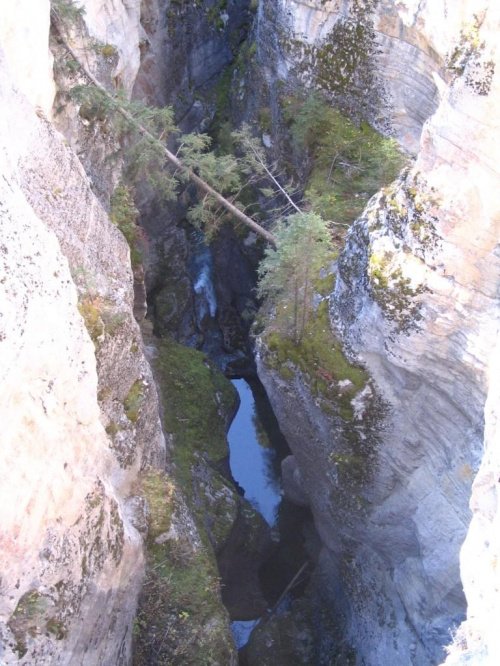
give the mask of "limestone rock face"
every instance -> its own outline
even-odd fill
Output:
[[[50,0],[14,0],[14,2],[2,3],[0,10],[0,46],[3,50],[8,64],[18,86],[35,106],[40,106],[47,115],[51,113],[55,92],[55,87],[52,74],[52,68],[53,60],[48,47],[48,41],[50,18]]]
[[[437,6],[411,14],[409,2],[402,15],[422,28],[424,36],[450,44],[450,85],[441,92],[439,107],[423,129],[417,164],[395,184],[376,195],[350,232],[339,262],[337,284],[331,300],[331,317],[348,353],[364,363],[372,378],[352,404],[354,419],[349,423],[325,414],[300,375],[286,380],[260,360],[259,371],[300,470],[301,485],[309,499],[324,548],[319,562],[328,582],[323,590],[344,619],[346,634],[367,664],[438,663],[445,657],[442,646],[450,641],[449,628],[459,622],[465,611],[459,568],[459,554],[471,517],[468,506],[472,482],[483,455],[484,408],[491,382],[490,358],[498,336],[500,177],[498,165],[500,88],[495,33],[500,22],[499,10],[491,3],[461,3],[437,29],[431,12],[444,10]],[[491,610],[496,596],[496,540],[488,537],[486,547],[481,534],[493,534],[496,517],[495,453],[488,453],[473,491],[472,507],[476,514],[461,564],[471,605],[470,622],[463,632],[478,635],[480,596]],[[486,623],[478,643],[493,664],[496,646]],[[494,430],[490,396],[487,405],[489,451],[493,451]],[[484,580],[472,552],[484,558]]]
[[[500,556],[499,527],[499,509],[498,505],[500,470],[500,440],[498,415],[500,366],[500,356],[497,345],[491,356],[490,372],[491,382],[485,412],[485,450],[482,464],[472,487],[471,506],[473,516],[465,542],[461,552],[461,574],[468,603],[467,620],[458,628],[445,666],[461,666],[468,664],[488,665],[497,663],[500,659],[500,642],[497,622],[499,602],[498,567],[498,560]]]
[[[114,0],[83,0],[78,4],[85,9],[85,24],[91,37],[98,40],[102,44],[112,45],[117,51],[118,58],[112,75],[129,94],[135,82],[140,64],[140,44],[147,38],[141,23],[141,0],[125,0],[118,2]]]
[[[135,314],[144,317],[145,293],[137,285],[144,277],[138,269],[134,286],[128,244],[106,214],[110,195],[121,173],[121,159],[109,159],[118,147],[104,117],[91,123],[61,91],[82,82],[82,76],[69,65],[57,30],[51,30],[51,47],[55,52],[58,92],[57,131],[42,108],[31,106],[40,96],[30,72],[10,71],[10,59],[0,54],[1,236],[2,265],[0,334],[1,372],[0,412],[5,426],[2,437],[1,468],[0,660],[1,664],[129,664],[132,658],[132,633],[144,571],[144,539],[149,537],[156,510],[144,479],[165,477],[166,442],[160,425],[158,397]],[[111,88],[116,84],[131,92],[139,65],[142,30],[140,23],[157,2],[81,2],[87,12],[62,32],[102,83]],[[200,608],[205,623],[200,641],[208,651],[219,644],[227,648],[227,663],[234,663],[235,652],[214,572],[213,612]],[[165,652],[181,650],[181,641],[173,625],[184,623],[175,598],[169,598],[167,629],[173,633]],[[202,544],[190,515],[176,523],[180,538],[187,536]],[[9,55],[14,54],[25,33],[22,19],[9,34]],[[48,50],[50,5],[47,1],[39,27]],[[190,643],[199,630],[194,612],[191,622],[182,625]],[[170,495],[164,494],[162,521],[168,518]]]
[[[422,124],[436,110],[439,100],[439,89],[444,86],[449,74],[444,67],[444,57],[450,46],[450,35],[458,33],[461,23],[475,9],[464,2],[458,7],[448,8],[445,2],[427,3],[405,1],[396,3],[390,0],[341,1],[337,0],[277,0],[275,12],[265,20],[275,21],[277,12],[281,35],[278,46],[272,47],[280,52],[278,70],[280,78],[297,77],[308,86],[319,87],[334,101],[335,105],[354,117],[363,117],[382,132],[392,134],[411,153],[417,153]]]
[[[2,260],[1,408],[2,418],[2,588],[0,617],[2,641],[0,660],[7,664],[124,664],[130,659],[132,622],[143,571],[142,539],[127,508],[133,499],[138,470],[147,464],[160,465],[164,461],[165,445],[159,421],[157,397],[150,370],[143,353],[140,332],[132,314],[133,294],[128,245],[97,201],[79,161],[50,124],[13,85],[4,58],[0,62],[2,206],[1,216]]]

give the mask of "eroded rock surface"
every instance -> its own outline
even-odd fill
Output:
[[[345,624],[346,634],[367,664],[438,663],[444,656],[442,646],[450,641],[449,628],[458,623],[466,610],[459,573],[459,553],[471,516],[468,507],[471,485],[483,454],[483,410],[489,387],[490,354],[498,334],[498,294],[500,267],[498,258],[499,172],[496,157],[500,140],[496,118],[500,94],[495,33],[499,20],[497,7],[463,4],[454,12],[449,8],[440,39],[449,44],[450,84],[436,112],[423,128],[420,153],[413,169],[374,198],[351,231],[341,257],[335,292],[331,300],[331,317],[347,351],[364,364],[372,378],[352,403],[353,420],[329,417],[298,372],[293,381],[260,363],[259,372],[300,469],[301,484],[308,496],[324,547],[319,566],[333,587],[323,587]],[[428,11],[412,14],[425,35],[435,34]],[[476,522],[495,520],[479,509]],[[476,35],[474,39],[463,37],[467,29]],[[462,562],[464,572],[475,566]],[[345,593],[334,587],[339,579]],[[474,17],[471,10],[485,10]]]
[[[38,116],[21,93],[14,91],[3,60],[1,84],[2,112],[2,275],[2,419],[5,425],[2,437],[2,663],[122,663],[130,659],[131,626],[143,570],[142,540],[124,508],[138,470],[146,462],[158,464],[164,459],[164,443],[157,414],[157,398],[143,353],[139,331],[132,315],[132,283],[127,245],[92,194],[85,175],[75,158],[46,120]],[[144,400],[134,423],[127,417],[123,400],[137,381]],[[78,294],[76,272],[81,271],[92,281],[92,294]],[[118,442],[109,431],[111,409],[123,426]],[[109,348],[96,367],[95,348]],[[95,314],[95,327],[89,336],[87,313]],[[137,349],[127,352],[135,340]]]
[[[423,3],[368,0],[297,0],[271,0],[264,3],[259,15],[264,43],[258,45],[268,71],[264,70],[269,84],[274,84],[273,78],[289,81],[297,79],[308,87],[322,89],[338,108],[354,118],[364,118],[383,133],[392,134],[411,153],[417,154],[422,125],[438,106],[440,89],[445,87],[450,74],[445,67],[445,55],[450,47],[450,36],[459,32],[461,24],[470,18],[474,9],[471,3],[460,3],[460,7],[447,8],[446,3]],[[279,25],[277,29],[266,29],[267,23]]]

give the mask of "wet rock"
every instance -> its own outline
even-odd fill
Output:
[[[306,602],[295,602],[289,610],[274,615],[268,621],[264,618],[251,634],[249,642],[244,652],[244,662],[249,666],[309,666],[315,662],[315,639],[310,610]]]
[[[262,594],[259,578],[259,570],[273,548],[269,526],[260,514],[256,512],[246,500],[240,500],[237,517],[227,541],[217,554],[217,559],[222,582],[222,598],[232,620],[251,620],[259,617],[267,610],[267,603]]]
[[[309,501],[301,483],[300,470],[296,461],[295,457],[292,455],[285,458],[281,463],[282,475],[282,482],[284,494],[286,498],[295,504],[302,506],[309,506]]]

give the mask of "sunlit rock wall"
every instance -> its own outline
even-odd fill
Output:
[[[410,152],[417,153],[422,124],[436,110],[439,99],[438,89],[447,77],[443,59],[449,45],[449,37],[460,22],[461,8],[447,8],[447,3],[395,2],[388,0],[278,0],[280,22],[281,74],[286,78],[298,73],[301,80],[312,87],[321,87],[336,105],[352,116],[365,118],[381,131],[393,135]]]
[[[50,0],[15,0],[11,3],[4,2],[0,7],[0,46],[4,53],[4,57],[10,68],[17,85],[34,105],[40,106],[46,114],[51,112],[55,91],[52,73],[53,60],[48,47],[50,16]]]
[[[467,620],[454,633],[454,641],[445,666],[462,666],[469,664],[489,666],[500,662],[500,640],[497,621],[500,605],[500,591],[498,565],[500,555],[499,494],[500,472],[500,443],[499,420],[500,388],[499,384],[500,372],[500,357],[498,343],[492,353],[489,371],[490,377],[490,388],[485,410],[485,444],[483,460],[472,489],[471,506],[473,516],[461,554],[461,574],[467,599]]]
[[[166,449],[159,421],[157,396],[133,312],[133,286],[128,246],[92,192],[91,184],[76,156],[44,116],[42,99],[47,100],[47,78],[12,67],[16,49],[30,31],[20,19],[9,34],[8,57],[2,54],[0,64],[2,205],[0,222],[2,254],[0,364],[2,373],[0,407],[3,422],[1,462],[0,661],[7,664],[123,664],[130,661],[133,619],[143,572],[143,538],[136,528],[144,528],[143,503],[136,500],[138,470],[147,465],[162,466]],[[49,4],[31,3],[46,10],[38,24],[40,42],[47,46],[44,63],[52,62],[48,54]],[[37,111],[30,102],[42,104]]]
[[[308,495],[324,547],[320,560],[324,590],[336,606],[346,635],[367,664],[438,663],[446,656],[442,647],[451,640],[451,630],[464,616],[466,607],[460,576],[459,553],[470,522],[469,502],[472,482],[483,457],[484,407],[490,385],[490,358],[499,333],[498,300],[500,265],[498,250],[500,215],[498,152],[500,138],[497,120],[500,97],[496,32],[500,24],[498,7],[465,2],[456,7],[419,4],[423,11],[404,14],[428,37],[449,45],[449,86],[440,85],[440,103],[435,113],[424,126],[417,163],[397,183],[375,196],[348,236],[346,246],[339,259],[336,288],[331,300],[331,318],[348,352],[366,366],[372,378],[361,400],[356,398],[354,422],[347,427],[325,415],[298,375],[292,384],[261,364],[260,371],[297,462],[303,492]],[[496,553],[473,536],[483,529],[494,530],[495,481],[483,471],[475,487],[471,506],[477,514],[461,564],[475,631],[484,620],[484,643],[493,641],[487,617],[496,602]],[[489,567],[477,565],[473,552],[481,551]],[[486,507],[479,500],[484,483],[488,489]]]

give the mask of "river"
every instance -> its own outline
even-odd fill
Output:
[[[285,439],[281,432],[265,391],[258,380],[232,379],[240,398],[240,406],[228,433],[231,474],[242,489],[245,497],[264,518],[271,529],[275,546],[273,553],[261,568],[260,578],[262,591],[268,602],[269,609],[274,605],[294,575],[307,558],[301,537],[302,525],[310,517],[307,510],[293,505],[283,498],[281,480],[281,462],[290,452]],[[238,648],[242,648],[247,642],[251,632],[261,618],[244,621],[232,621],[231,626]],[[287,605],[290,599],[285,599],[283,606]]]

